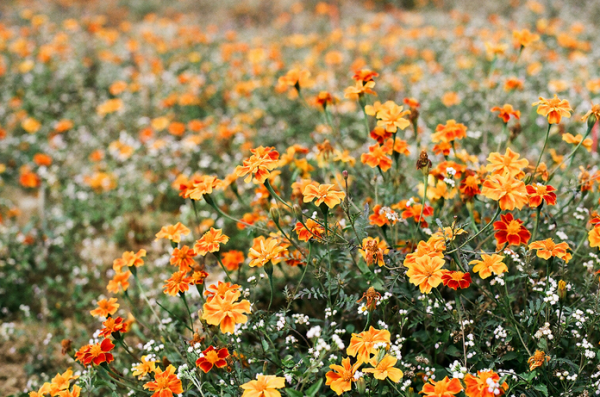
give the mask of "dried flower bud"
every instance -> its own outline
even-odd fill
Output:
[[[423,149],[420,154],[419,158],[416,163],[416,166],[417,170],[421,170],[423,174],[424,175],[428,175],[429,171],[432,166],[432,162],[429,160],[427,152]]]
[[[520,134],[522,132],[522,128],[521,124],[517,122],[511,127],[510,128],[510,135],[509,139],[511,142],[515,140]]]
[[[342,175],[344,179],[348,179],[348,172],[347,170],[343,170]]]
[[[566,283],[564,280],[560,280],[558,283],[558,294],[560,299],[563,300],[565,299],[567,294]]]
[[[72,347],[72,341],[69,339],[63,339],[61,342],[62,349],[61,351],[62,355],[65,355],[71,351]]]
[[[412,123],[413,123],[417,120],[419,116],[419,112],[417,109],[411,108],[410,112],[409,117],[408,117],[411,122]]]

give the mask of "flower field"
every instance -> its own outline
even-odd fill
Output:
[[[591,396],[600,394],[600,178],[599,157],[600,81],[597,25],[600,3],[521,0],[483,3],[428,1],[252,1],[22,0],[0,5],[0,396],[59,397],[183,396],[302,397],[330,396],[523,397]]]

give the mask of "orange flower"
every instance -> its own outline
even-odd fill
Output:
[[[193,250],[193,249],[185,245],[180,248],[175,248],[172,253],[170,260],[170,264],[175,266],[179,266],[180,271],[188,272],[192,266],[196,264],[195,260],[192,258],[196,255]]]
[[[512,105],[508,104],[504,104],[501,108],[497,106],[492,108],[491,111],[494,112],[499,112],[498,117],[502,119],[505,124],[509,121],[511,116],[512,116],[517,119],[520,119],[520,111],[516,110],[513,109]]]
[[[360,81],[356,81],[354,86],[347,87],[344,91],[344,97],[350,99],[356,100],[362,97],[366,94],[377,95],[375,91],[372,89],[375,85],[374,81],[363,82],[361,79]]]
[[[211,300],[206,302],[203,307],[202,319],[206,320],[209,325],[220,325],[221,332],[226,333],[233,334],[235,330],[235,324],[247,323],[247,317],[244,313],[250,313],[250,302],[246,300],[236,302],[242,294],[238,291],[229,290],[225,292],[224,296],[216,295]]]
[[[472,281],[470,273],[464,273],[460,271],[446,271],[442,276],[442,281],[444,285],[455,290],[459,288],[464,289],[469,287]]]
[[[222,254],[221,258],[223,264],[227,270],[232,271],[237,270],[244,261],[244,256],[243,252],[235,250],[231,250]]]
[[[439,142],[443,142],[448,143],[458,139],[466,138],[467,127],[463,124],[459,123],[452,119],[447,121],[446,125],[439,124],[436,128],[435,133],[431,135],[432,142],[436,143]]]
[[[408,156],[410,153],[407,142],[401,139],[396,138],[395,140],[390,138],[385,141],[384,148],[387,153],[391,154],[394,152]]]
[[[556,189],[550,185],[543,185],[538,183],[534,185],[527,185],[526,187],[528,195],[529,205],[531,208],[535,208],[541,205],[543,200],[550,206],[556,205],[556,195],[554,192]]]
[[[378,143],[369,147],[369,153],[365,153],[361,154],[361,163],[368,165],[372,168],[378,167],[384,172],[388,171],[392,165],[392,159],[386,156],[391,153],[391,149],[390,151],[386,146],[380,146]]]
[[[155,375],[155,380],[144,384],[143,388],[154,392],[151,397],[173,397],[174,394],[183,394],[182,382],[175,374],[176,369],[173,365],[169,365],[164,371],[159,368],[156,368]]]
[[[370,133],[370,137],[375,140],[380,144],[383,144],[385,140],[393,136],[393,133],[389,132],[387,132],[384,128],[380,127],[375,127]]]
[[[208,195],[212,193],[215,188],[221,186],[222,182],[214,176],[204,175],[194,175],[190,180],[185,183],[181,183],[179,187],[180,192],[180,196],[184,198],[189,198],[193,200],[200,200],[204,195]]]
[[[288,249],[277,239],[273,238],[265,238],[261,236],[263,238],[257,238],[254,243],[253,247],[249,249],[248,257],[250,260],[249,267],[262,267],[269,262],[270,262],[274,265],[280,262]]]
[[[92,345],[88,345],[81,348],[76,354],[77,360],[81,362],[85,366],[92,364],[91,363],[99,365],[105,362],[108,363],[114,361],[114,356],[109,352],[116,346],[108,339],[103,339],[102,342],[97,343]]]
[[[444,255],[440,251],[433,242],[425,241],[420,241],[417,246],[417,248],[414,252],[407,255],[403,263],[405,267],[409,268],[415,264],[417,259],[425,256],[442,258],[443,260]],[[439,248],[445,248],[444,246]]]
[[[373,346],[380,344],[386,344],[388,347],[390,343],[390,332],[387,330],[378,330],[371,326],[368,331],[364,331],[358,334],[352,334],[351,340],[347,350],[347,354],[357,358],[357,364],[367,363],[371,360],[370,354],[376,354],[378,350]]]
[[[600,247],[600,226],[596,226],[588,232],[588,240],[590,244],[590,247]]]
[[[530,249],[537,249],[536,255],[540,258],[548,260],[552,257],[557,257],[565,261],[565,263],[568,263],[572,256],[571,253],[567,252],[570,248],[566,242],[562,242],[558,244],[554,243],[552,239],[548,238],[549,239],[538,241],[532,242],[529,246]]]
[[[194,252],[198,255],[204,256],[210,252],[212,253],[220,251],[220,244],[225,244],[229,241],[229,237],[222,234],[222,229],[215,229],[211,227],[209,231],[204,234],[201,239],[197,240],[194,246]]]
[[[520,209],[528,202],[525,184],[521,181],[512,177],[508,174],[503,175],[493,175],[488,177],[483,183],[482,194],[488,198],[499,202],[500,208],[503,210],[512,210],[516,208]]]
[[[42,153],[38,153],[34,155],[33,160],[38,166],[50,166],[52,163],[52,158],[49,156],[45,154]]]
[[[163,287],[163,292],[172,296],[176,296],[178,293],[182,293],[186,292],[189,288],[189,286],[192,281],[192,277],[187,277],[187,270],[182,270],[184,271],[179,271],[172,274],[171,278],[165,280],[166,283]]]
[[[112,293],[118,293],[121,287],[126,292],[130,284],[129,285],[128,279],[132,274],[129,270],[124,272],[116,272],[112,279],[109,282],[107,286],[107,290]]]
[[[389,212],[381,209],[385,208],[378,204],[373,207],[373,214],[369,216],[369,220],[371,225],[376,225],[382,227],[385,225],[389,225],[392,221],[385,215]]]
[[[528,359],[528,363],[530,366],[530,371],[532,371],[537,368],[542,366],[546,361],[550,361],[550,357],[546,356],[545,352],[540,350],[536,350],[533,356],[532,356]]]
[[[368,368],[363,370],[363,372],[368,373],[372,373],[375,379],[381,380],[385,380],[389,378],[393,383],[398,383],[403,376],[403,372],[399,369],[394,367],[397,362],[396,358],[388,354],[386,354],[378,363],[376,358],[372,359],[370,363],[374,368]]]
[[[373,71],[369,69],[360,69],[362,70],[357,70],[353,76],[354,81],[361,81],[366,82],[373,81],[375,77],[378,77],[379,75],[378,73]]]
[[[520,31],[513,31],[513,37],[518,45],[523,48],[528,46],[534,42],[538,41],[540,38],[540,36],[536,34],[532,33],[528,30],[524,29]]]
[[[412,217],[415,222],[419,222],[419,218],[421,217],[421,226],[424,227],[429,226],[425,219],[427,217],[433,216],[433,207],[426,204],[422,212],[422,217],[421,214],[421,209],[423,205],[419,203],[414,203],[409,206],[403,211],[401,215],[403,219],[408,219]]]
[[[559,99],[555,93],[554,98],[550,99],[546,99],[542,97],[539,97],[539,101],[532,104],[532,106],[538,106],[537,111],[538,114],[542,115],[548,119],[549,124],[559,124],[562,117],[570,118],[572,110],[568,101]]]
[[[409,114],[410,114],[410,110],[403,111],[403,106],[396,105],[393,101],[387,101],[379,110],[376,115],[377,120],[377,126],[384,127],[387,132],[396,133],[399,127],[402,130],[406,129],[411,123],[406,119],[402,117]]]
[[[122,317],[118,317],[116,318],[110,317],[103,323],[104,327],[99,334],[99,336],[105,338],[114,333],[124,333],[128,331],[128,324],[124,321]]]
[[[40,186],[41,182],[40,177],[26,167],[22,167],[26,169],[21,170],[19,178],[19,182],[23,187],[30,188],[35,188]]]
[[[490,277],[492,273],[499,275],[503,273],[509,271],[507,267],[502,261],[505,257],[495,254],[490,255],[482,254],[482,260],[474,260],[470,262],[469,261],[469,265],[475,265],[473,269],[474,272],[479,273],[479,276],[483,279]]]
[[[144,265],[144,262],[142,258],[146,256],[146,252],[144,249],[140,249],[136,254],[132,251],[127,251],[123,253],[121,258],[115,259],[113,262],[113,269],[117,272],[121,272],[123,267],[128,267],[135,266],[136,268]]]
[[[404,98],[403,101],[403,103],[409,106],[410,108],[417,109],[420,107],[420,104],[417,99],[413,98]]]
[[[151,361],[148,356],[142,356],[141,363],[133,367],[132,375],[138,377],[138,379],[142,379],[145,375],[156,371],[156,361]]]
[[[442,281],[442,277],[444,273],[443,267],[445,263],[444,259],[437,256],[433,257],[427,255],[416,258],[413,263],[405,264],[408,269],[406,275],[409,276],[409,280],[413,285],[418,285],[422,293],[429,294],[433,288],[437,288]]]
[[[587,121],[589,117],[593,115],[596,121],[600,119],[600,104],[592,104],[592,108],[581,118],[581,121]],[[594,119],[591,120],[594,121]]]
[[[226,366],[227,364],[226,358],[229,357],[229,352],[227,348],[223,348],[216,350],[214,346],[210,346],[202,352],[202,356],[196,360],[196,364],[204,373],[208,373],[213,367],[222,368]]]
[[[588,152],[591,152],[593,142],[591,138],[587,138],[584,140],[582,135],[577,133],[576,137],[569,133],[566,133],[562,135],[562,140],[570,144],[577,145],[581,144]]]
[[[365,261],[368,266],[375,264],[379,265],[381,268],[385,264],[383,256],[389,253],[388,244],[384,241],[380,241],[379,237],[371,238],[373,237],[368,237],[362,240],[362,248],[358,250],[363,257]]]
[[[261,146],[250,151],[254,154],[249,158],[244,160],[242,166],[237,166],[234,172],[236,177],[242,177],[246,175],[248,176],[243,180],[247,183],[249,182],[254,178],[255,183],[260,184],[264,183],[270,175],[270,172],[278,166],[279,153],[271,147],[265,148]]]
[[[467,198],[472,198],[477,195],[481,193],[479,186],[482,182],[475,172],[471,171],[467,171],[465,178],[461,182],[459,188],[460,192]]]
[[[115,313],[120,306],[117,302],[117,298],[110,298],[109,300],[103,299],[97,302],[98,307],[90,312],[91,316],[102,317],[107,317]]]
[[[509,148],[507,148],[504,155],[500,155],[497,151],[490,154],[486,160],[490,163],[486,166],[486,170],[494,175],[501,175],[508,174],[512,177],[518,177],[524,176],[524,172],[522,171],[529,163],[527,159],[519,159],[520,155]]]
[[[476,376],[467,373],[464,379],[466,387],[465,393],[467,397],[493,397],[502,396],[508,388],[507,383],[499,384],[500,376],[492,370],[485,371],[478,371]],[[492,379],[490,381],[493,385],[488,384],[488,379]]]
[[[515,219],[511,213],[502,215],[499,221],[494,222],[493,226],[494,230],[497,230],[494,235],[497,241],[498,246],[507,243],[511,245],[517,245],[526,244],[531,237],[531,233],[523,226],[523,222],[519,219]]]
[[[292,230],[296,231],[299,240],[307,242],[313,238],[320,239],[325,232],[325,229],[315,221],[309,218],[305,221],[306,228],[301,222],[297,222],[295,228]]]
[[[310,81],[310,72],[305,69],[300,70],[300,69],[295,68],[290,70],[283,76],[279,77],[278,82],[284,85],[292,86],[299,90],[302,87],[309,85]]]
[[[330,208],[334,207],[338,204],[344,199],[346,195],[344,192],[334,189],[336,185],[330,184],[321,184],[317,186],[310,184],[305,187],[303,194],[303,202],[311,202],[316,199],[314,204],[318,206],[324,203]]]
[[[458,378],[449,379],[447,376],[445,378],[437,382],[429,378],[429,383],[426,383],[420,393],[424,395],[424,397],[451,397],[461,392],[463,388]]]
[[[205,279],[210,275],[206,272],[202,270],[197,270],[195,271],[194,271],[191,277],[192,279],[192,284],[197,285],[203,284]]]
[[[269,375],[257,375],[257,379],[248,382],[240,386],[244,391],[241,397],[281,397],[280,392],[276,389],[281,389],[285,387],[285,378]]]
[[[224,298],[226,291],[235,291],[239,289],[241,285],[233,284],[229,282],[224,282],[218,281],[217,285],[212,284],[205,290],[204,294],[207,298],[207,302],[211,302],[214,297],[218,295]]]
[[[341,366],[333,364],[328,367],[333,370],[326,373],[326,383],[337,395],[341,395],[343,393],[352,389],[352,384],[355,380],[354,375],[362,363],[356,363],[352,365],[349,358],[343,358]]]

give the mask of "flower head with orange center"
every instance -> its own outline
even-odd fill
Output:
[[[281,393],[277,390],[285,387],[285,378],[269,375],[257,375],[257,379],[248,382],[240,386],[244,391],[241,397],[281,397]]]
[[[195,175],[185,183],[181,183],[179,187],[180,192],[180,196],[184,198],[189,198],[193,200],[201,200],[204,195],[208,195],[212,193],[214,189],[219,187],[222,185],[222,181],[221,181],[214,176],[204,175]]]
[[[500,376],[492,370],[487,370],[485,371],[478,371],[476,376],[470,374],[466,374],[464,381],[466,387],[465,391],[466,397],[493,397],[502,396],[508,389],[508,384],[505,382],[499,385]]]
[[[522,48],[526,47],[539,40],[540,36],[537,34],[535,34],[530,31],[526,29],[519,31],[516,30],[512,32],[516,44]]]
[[[406,207],[406,208],[401,215],[403,219],[408,219],[412,218],[415,222],[419,222],[419,218],[421,221],[420,225],[427,228],[428,224],[425,218],[433,216],[434,211],[432,207],[426,204],[425,203],[422,211],[423,204],[418,203],[414,203],[411,205]]]
[[[330,208],[332,208],[339,204],[345,197],[347,195],[345,193],[336,189],[335,185],[331,184],[321,184],[317,186],[310,184],[305,187],[303,194],[303,202],[311,202],[315,200],[314,204],[318,206],[324,203]]]
[[[142,356],[140,363],[132,367],[133,370],[132,373],[133,376],[137,376],[140,380],[148,374],[156,371],[156,361],[151,360],[149,356]]]
[[[262,267],[269,262],[270,262],[274,265],[281,262],[287,251],[287,247],[283,246],[280,240],[275,238],[265,238],[261,236],[262,238],[256,238],[253,247],[249,249],[248,257],[250,260],[249,267]]]
[[[501,215],[501,220],[494,222],[493,227],[496,231],[494,235],[498,246],[508,243],[510,245],[525,245],[531,237],[531,233],[523,226],[523,222],[519,219],[515,219],[511,213]]]
[[[591,229],[588,233],[588,240],[590,244],[590,247],[594,248],[595,247],[600,247],[600,226],[595,226],[595,227]]]
[[[309,218],[303,225],[301,222],[297,222],[295,228],[292,230],[296,231],[299,240],[307,242],[314,238],[320,240],[325,232],[325,229],[315,221]]]
[[[270,147],[266,148],[260,147],[252,150],[253,155],[244,161],[242,166],[237,166],[234,173],[237,177],[247,176],[244,180],[246,183],[250,182],[253,177],[255,183],[260,184],[264,183],[269,177],[272,170],[278,167],[279,161],[279,153]]]
[[[236,250],[232,250],[221,254],[221,258],[222,262],[226,269],[230,271],[234,271],[238,269],[244,261],[244,253]]]
[[[126,333],[128,330],[128,325],[121,316],[116,318],[111,317],[102,323],[104,327],[99,334],[99,336],[105,338],[114,333]]]
[[[378,363],[376,358],[374,358],[369,362],[374,368],[368,368],[363,370],[363,372],[368,373],[372,373],[375,379],[384,380],[388,379],[394,383],[398,383],[403,376],[403,372],[399,369],[395,367],[397,360],[396,358],[388,354],[386,354]]]
[[[530,371],[532,371],[537,368],[542,366],[545,362],[550,361],[550,356],[547,356],[544,351],[538,350],[536,350],[533,356],[529,357],[528,362],[528,363],[530,367]]]
[[[375,77],[378,77],[379,75],[378,73],[373,71],[369,69],[360,69],[362,70],[357,70],[353,76],[354,81],[361,81],[366,82],[373,81]]]
[[[369,147],[369,152],[361,154],[361,163],[368,165],[372,168],[378,167],[384,172],[388,171],[392,165],[392,159],[387,156],[393,152],[387,147],[376,144]]]
[[[554,98],[548,99],[539,96],[539,101],[532,104],[532,106],[538,106],[537,113],[547,118],[549,124],[559,124],[562,117],[570,118],[572,110],[568,101],[564,99],[562,100],[558,98],[555,93]]]
[[[390,224],[395,223],[395,221],[391,219],[387,216],[389,213],[389,207],[383,207],[378,204],[373,207],[373,214],[369,216],[369,220],[370,224],[382,227]]]
[[[442,281],[444,285],[455,290],[459,289],[464,289],[469,287],[472,281],[470,273],[464,273],[460,271],[445,271],[442,276]]]
[[[218,281],[217,285],[212,284],[205,289],[204,294],[207,298],[207,302],[211,302],[214,297],[218,295],[224,298],[226,291],[237,291],[240,287],[240,285],[234,284],[227,282]]]
[[[343,358],[341,365],[332,364],[328,367],[333,370],[326,373],[326,383],[338,396],[352,389],[352,382],[356,381],[355,374],[361,364],[358,362],[354,364],[351,364],[350,358]]]
[[[568,143],[576,146],[580,144],[589,152],[591,152],[593,143],[593,139],[589,138],[584,139],[582,135],[577,133],[576,137],[569,133],[566,133],[562,135],[562,140]]]
[[[470,199],[477,195],[481,193],[480,187],[481,180],[477,174],[473,171],[468,170],[466,173],[459,186],[459,190],[465,198]]]
[[[405,266],[409,268],[406,274],[409,278],[409,282],[420,288],[421,293],[429,294],[433,288],[437,288],[442,281],[442,277],[444,273],[443,267],[445,263],[444,259],[437,256],[425,255],[414,259],[414,263],[405,263]]]
[[[84,351],[79,350],[82,354],[78,356],[78,360],[84,365],[88,365],[92,364],[99,365],[103,363],[109,363],[114,361],[114,357],[110,352],[116,346],[108,339],[103,339],[102,342],[97,343],[92,345],[88,345]]]
[[[499,112],[498,117],[502,119],[505,124],[509,122],[511,116],[517,119],[520,119],[520,111],[518,110],[514,110],[512,105],[508,104],[504,104],[502,107],[496,106],[492,108],[491,109],[492,112]]]
[[[299,90],[303,87],[310,85],[310,73],[308,70],[304,69],[301,70],[296,68],[292,68],[283,76],[279,77],[278,82],[285,85],[294,87]]]
[[[498,201],[501,209],[506,210],[522,209],[524,205],[528,203],[526,186],[523,182],[507,174],[503,175],[491,175],[484,181],[482,189],[482,194],[486,197],[493,200]]]
[[[486,167],[487,171],[495,175],[503,175],[507,174],[512,177],[516,177],[518,178],[524,176],[523,169],[527,167],[529,163],[527,159],[519,159],[520,155],[509,148],[507,148],[504,156],[497,152],[490,153],[487,159],[489,164]]]
[[[376,114],[377,121],[377,125],[384,128],[387,132],[396,133],[398,129],[404,130],[410,125],[409,121],[402,116],[410,115],[410,110],[403,110],[403,106],[398,105],[392,101],[387,101],[379,110]]]
[[[380,144],[382,144],[389,138],[393,136],[393,133],[389,132],[388,132],[382,127],[376,126],[370,133],[370,137],[375,140]]]
[[[181,240],[181,235],[187,235],[191,232],[187,227],[180,222],[176,223],[178,224],[163,226],[161,229],[156,235],[156,240],[164,238],[168,239],[175,243],[179,243]]]
[[[417,246],[416,250],[406,256],[403,265],[408,268],[416,263],[417,259],[425,256],[443,258],[444,256],[440,249],[446,246],[441,247],[437,245],[432,241],[420,241]]]
[[[184,270],[173,273],[171,277],[164,282],[166,283],[163,287],[163,292],[168,295],[175,296],[179,293],[185,293],[189,288],[189,286],[193,279],[187,276],[187,270]]]
[[[215,295],[211,300],[206,302],[203,307],[202,319],[206,320],[209,325],[219,325],[221,332],[226,333],[233,334],[235,330],[235,325],[246,323],[248,318],[244,313],[250,313],[250,302],[246,300],[238,301],[241,295],[240,291],[227,290],[223,296],[219,295]]]
[[[117,302],[117,298],[110,298],[109,300],[105,299],[101,300],[97,302],[98,307],[90,312],[91,316],[102,317],[107,317],[115,313],[120,306]]]
[[[130,284],[128,280],[132,274],[129,270],[124,272],[116,272],[112,279],[111,279],[107,285],[107,290],[110,292],[115,294],[119,292],[122,287],[122,291],[127,291]]]
[[[194,246],[194,252],[198,255],[205,256],[207,253],[212,252],[210,253],[219,252],[221,244],[225,245],[229,241],[229,237],[222,234],[222,229],[215,229],[211,227],[201,238],[202,239],[197,240]]]
[[[562,242],[557,244],[551,238],[547,238],[549,239],[532,242],[528,248],[537,250],[536,255],[540,258],[547,260],[553,257],[557,257],[564,260],[567,264],[572,257],[571,253],[566,251],[571,249],[566,242]]]
[[[227,364],[226,358],[229,357],[229,352],[227,348],[222,348],[217,351],[214,346],[210,346],[203,351],[201,356],[196,360],[196,364],[204,373],[208,373],[213,367],[222,368],[226,366]]]
[[[445,378],[437,382],[431,379],[424,385],[422,391],[419,393],[426,397],[451,397],[459,393],[463,390],[462,384],[458,378],[449,379],[447,376]]]
[[[154,381],[143,384],[143,388],[154,392],[151,397],[173,397],[174,394],[182,394],[183,392],[182,383],[175,373],[176,369],[173,365],[169,365],[164,371],[159,368],[156,368]]]
[[[210,275],[205,271],[203,270],[195,270],[192,274],[191,278],[192,278],[191,284],[198,285],[204,284],[205,279]]]
[[[482,254],[482,260],[474,260],[468,263],[471,265],[474,265],[473,271],[480,274],[479,275],[483,280],[489,277],[493,274],[498,275],[508,271],[507,266],[503,262],[504,256],[493,254],[492,255]]]
[[[395,140],[389,137],[384,143],[383,147],[386,152],[390,154],[397,153],[408,156],[410,153],[407,142],[401,139],[397,138]]]
[[[193,259],[196,255],[192,249],[185,245],[180,248],[175,248],[172,252],[170,260],[170,264],[174,266],[179,266],[180,271],[189,271],[196,263],[194,259]]]
[[[347,354],[357,358],[359,364],[370,362],[371,354],[376,354],[378,350],[374,346],[381,344],[390,345],[390,332],[387,330],[378,330],[371,326],[369,329],[358,334],[353,334],[349,345],[347,349]]]
[[[439,124],[437,126],[434,134],[432,134],[431,138],[433,143],[441,142],[448,143],[456,140],[466,138],[467,128],[464,124],[458,123],[452,119],[447,121],[445,125]]]
[[[527,185],[526,187],[528,195],[529,205],[531,208],[535,208],[541,205],[544,200],[547,205],[551,206],[556,205],[556,200],[557,198],[554,192],[556,190],[553,186],[549,185],[544,185],[538,183],[534,185]]]
[[[388,254],[389,250],[387,243],[384,241],[380,241],[379,237],[371,238],[373,237],[368,237],[362,240],[362,248],[358,250],[362,256],[368,266],[375,264],[381,267],[385,265],[383,257]]]
[[[345,98],[357,100],[361,98],[366,94],[377,95],[373,88],[375,85],[374,81],[363,82],[361,79],[360,81],[356,81],[354,86],[347,87],[344,91],[344,96]]]

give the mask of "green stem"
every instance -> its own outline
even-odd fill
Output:
[[[184,293],[183,292],[179,292],[179,295],[182,299],[186,308],[189,318],[191,326],[192,332],[196,332],[194,330],[194,324],[187,300]]]
[[[532,180],[535,180],[535,176],[539,165],[543,156],[543,154],[545,150],[549,139],[549,135],[552,124],[549,124],[548,127],[545,138],[544,144],[541,152],[535,167],[533,171],[533,175],[528,179]]]
[[[563,160],[560,164],[555,167],[553,171],[549,175],[547,183],[549,183],[552,179],[555,173],[567,160],[571,159],[570,165],[572,165],[573,158],[575,154],[579,148],[583,143],[583,141],[587,138],[591,131],[594,125],[593,123],[592,125],[588,125],[588,127],[585,135],[582,139],[569,155],[563,159]]]
[[[291,209],[293,207],[290,205],[277,194],[274,190],[270,184],[269,180],[267,178],[264,183],[265,188],[267,189],[272,197],[279,201],[286,206]]]
[[[458,250],[463,247],[478,236],[479,235],[487,230],[494,222],[497,218],[501,212],[501,208],[499,206],[494,216],[486,226],[473,236],[465,241],[463,244],[453,250],[452,250],[446,253],[450,254]]]
[[[219,264],[224,272],[228,281],[232,284],[233,284],[233,282],[226,268],[222,262],[220,255],[217,251],[215,254],[215,256]]]

